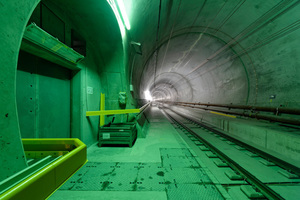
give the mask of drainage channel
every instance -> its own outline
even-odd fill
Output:
[[[203,151],[207,151],[206,155],[211,158],[218,158],[222,160],[214,164],[220,167],[228,167],[232,169],[234,173],[230,173],[226,174],[230,179],[243,180],[247,183],[240,186],[240,188],[249,199],[285,199],[269,187],[270,185],[277,184],[290,183],[299,184],[299,178],[297,175],[286,170],[282,170],[281,176],[278,181],[276,178],[265,178],[261,175],[253,174],[253,170],[251,168],[251,163],[257,162],[257,157],[260,157],[253,150],[249,151],[242,146],[236,144],[235,142],[223,137],[215,130],[211,127],[205,126],[195,121],[169,109],[162,109],[169,119],[172,120],[174,126],[181,130]],[[275,164],[264,159],[260,159],[260,164],[266,165],[260,168],[264,168],[269,171],[266,173],[272,174],[274,170],[267,167],[272,166]],[[248,158],[244,156],[242,151],[246,151],[248,154]],[[228,151],[230,146],[235,147]],[[218,140],[217,143],[211,142]],[[240,155],[239,158],[235,155]],[[214,140],[211,139],[215,136]],[[250,164],[250,166],[246,166]]]

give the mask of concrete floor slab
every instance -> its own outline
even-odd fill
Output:
[[[285,199],[292,200],[299,200],[300,198],[300,184],[295,184],[297,185],[289,185],[291,186],[285,185],[278,185],[270,186],[271,190],[272,189],[280,195]]]

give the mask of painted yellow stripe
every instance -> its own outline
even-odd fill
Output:
[[[230,115],[222,113],[211,111],[210,113],[219,115],[233,118],[236,118],[236,116],[232,115]]]
[[[93,116],[106,115],[121,114],[137,113],[141,112],[140,111],[140,109],[127,109],[123,110],[110,110],[94,111],[86,111],[86,116]]]

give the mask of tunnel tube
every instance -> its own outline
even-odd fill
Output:
[[[172,9],[174,13],[173,20],[160,33],[160,46],[146,49],[150,58],[145,58],[143,70],[135,68],[135,77],[141,77],[137,74],[142,72],[142,82],[135,78],[135,83],[140,85],[142,91],[146,85],[155,84],[153,76],[158,77],[163,73],[176,72],[188,79],[193,89],[192,96],[194,96],[192,100],[186,99],[192,95],[183,95],[182,101],[186,102],[219,103],[230,104],[276,106],[282,105],[290,107],[297,106],[295,93],[291,92],[296,87],[291,87],[286,94],[276,95],[276,99],[271,99],[274,94],[284,90],[290,82],[280,73],[282,61],[287,59],[279,51],[300,51],[291,43],[298,31],[297,21],[289,17],[287,13],[296,15],[298,5],[297,1],[285,2],[272,2],[268,1],[260,5],[248,2],[238,3],[229,6],[226,2],[222,4],[203,2],[202,13],[196,13],[197,9],[188,9],[188,4],[176,2]],[[180,92],[190,86],[185,86],[184,80],[170,76],[167,82],[171,82]],[[283,43],[285,37],[291,48],[285,48],[272,53],[271,49]],[[248,13],[250,17],[247,22],[239,19],[243,12]],[[210,10],[207,6],[214,6],[216,12],[205,15]],[[286,73],[293,75],[297,69],[290,67]],[[246,11],[250,7],[258,11],[257,13]],[[295,64],[295,59],[288,61]],[[280,84],[276,83],[275,79],[280,80]],[[180,21],[178,16],[185,20]],[[162,17],[167,13],[162,12]],[[223,21],[219,19],[223,17]]]
[[[107,109],[120,109],[117,96],[122,90],[128,94],[128,108],[139,108],[138,100],[144,98],[142,95],[145,90],[149,90],[154,98],[179,102],[244,106],[299,109],[300,89],[299,46],[300,35],[299,10],[300,2],[296,0],[282,1],[269,0],[265,1],[195,1],[172,0],[164,1],[144,1],[128,0],[124,5],[131,26],[123,32],[112,9],[107,1],[88,0],[84,1],[72,1],[46,0],[42,3],[53,12],[55,21],[50,21],[50,31],[56,38],[54,29],[61,27],[65,31],[64,42],[71,47],[73,29],[87,42],[87,56],[78,66],[80,71],[71,71],[69,76],[70,88],[70,116],[68,136],[82,139],[89,146],[97,141],[98,119],[87,119],[84,112],[99,109],[100,93],[105,93],[107,98]],[[26,101],[17,100],[18,58],[25,29],[40,1],[21,1],[11,0],[0,5],[2,29],[0,37],[2,48],[0,48],[2,60],[0,79],[1,105],[1,164],[3,168],[0,180],[27,167],[24,151],[21,142],[21,138],[25,131],[21,124],[23,114],[17,108],[17,101],[23,103],[26,109]],[[35,116],[33,126],[38,133],[46,130],[49,124],[37,124]],[[296,148],[290,148],[287,143],[298,141],[288,139],[289,134],[283,134],[279,136],[287,139],[283,146],[292,151],[297,152]],[[133,41],[140,44],[141,50],[138,55],[132,44]],[[179,108],[197,116],[205,114]],[[50,114],[57,115],[59,111],[49,108]],[[51,96],[47,100],[44,105],[50,105]],[[44,137],[55,137],[50,132]],[[124,122],[125,118],[120,117],[117,121]],[[28,84],[29,91],[32,84]],[[130,90],[130,83],[134,89]],[[26,95],[32,94],[25,91]],[[60,89],[57,85],[55,89]]]

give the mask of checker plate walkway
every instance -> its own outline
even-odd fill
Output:
[[[62,186],[59,190],[84,191],[166,191],[168,199],[219,199],[223,199],[222,197],[207,175],[187,148],[160,148],[162,163],[155,163],[105,162],[89,162],[83,167]]]

